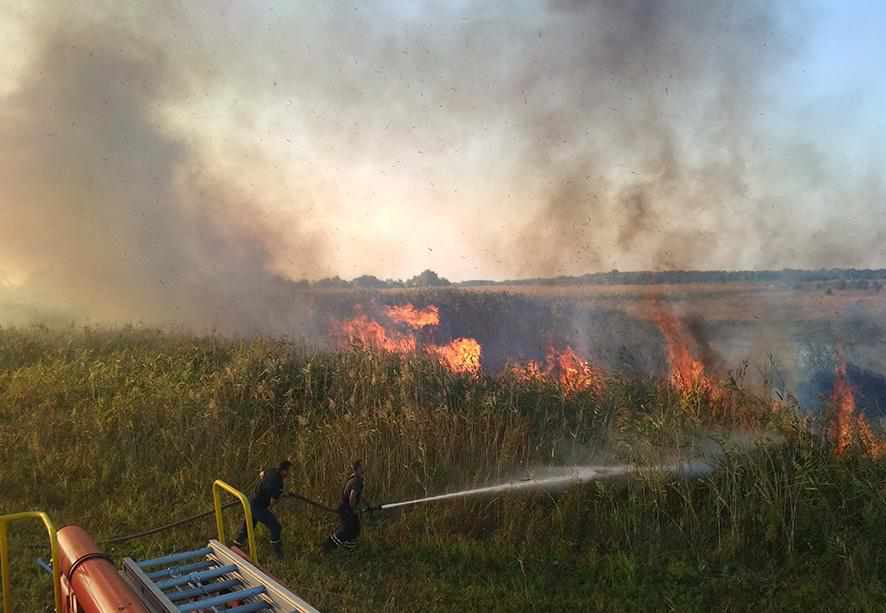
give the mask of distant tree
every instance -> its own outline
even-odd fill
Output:
[[[380,289],[388,287],[388,284],[384,281],[372,275],[363,275],[356,278],[351,281],[351,286],[362,289]]]
[[[351,284],[337,276],[333,276],[335,277],[321,279],[313,283],[313,286],[317,288],[349,288]]]
[[[437,275],[434,271],[427,269],[418,275],[410,279],[406,283],[407,287],[438,287],[449,286],[451,285],[450,281]]]

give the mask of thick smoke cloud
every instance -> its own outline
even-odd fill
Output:
[[[300,2],[256,6],[234,2],[60,4],[0,16],[23,23],[22,69],[0,99],[0,274],[26,272],[29,297],[99,319],[164,321],[247,330],[290,331],[301,314],[286,279],[332,275],[408,276],[428,266],[451,278],[577,274],[614,268],[758,268],[882,265],[885,229],[875,223],[884,197],[881,175],[861,169],[847,177],[810,144],[788,137],[777,96],[785,68],[802,56],[809,19],[795,3],[666,0],[538,2],[376,3]]]
[[[298,225],[269,220],[247,188],[204,163],[194,146],[165,126],[164,107],[207,86],[196,65],[182,66],[172,49],[168,49],[110,16],[75,16],[66,24],[53,15],[32,26],[38,45],[19,86],[0,104],[0,178],[3,222],[0,226],[0,259],[30,273],[26,293],[35,303],[97,321],[151,321],[230,331],[295,331],[301,313],[284,281],[273,274],[277,254],[297,243],[308,261],[322,256],[322,245],[300,233]],[[273,186],[263,187],[260,198],[275,198]]]
[[[764,147],[766,126],[759,118],[767,109],[767,80],[776,76],[792,54],[772,2],[705,2],[628,0],[624,2],[554,2],[552,31],[542,33],[549,56],[544,69],[526,75],[525,96],[535,102],[527,107],[526,169],[536,169],[548,189],[546,203],[510,244],[515,253],[524,245],[533,245],[519,268],[526,273],[544,275],[574,269],[576,260],[590,270],[626,261],[641,268],[705,268],[714,263],[732,262],[732,267],[765,265],[766,228],[754,228],[755,220],[771,215],[770,192],[754,193]],[[785,221],[794,214],[796,203],[781,202],[777,215]]]

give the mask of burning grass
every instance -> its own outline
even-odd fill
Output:
[[[881,458],[886,452],[886,440],[874,433],[865,416],[857,412],[855,394],[847,378],[847,367],[842,351],[838,351],[836,357],[836,377],[831,396],[833,414],[829,430],[834,446],[835,455],[841,456],[847,453],[854,447],[858,447],[862,453],[874,458]]]
[[[329,503],[337,496],[347,463],[357,455],[367,460],[369,497],[375,502],[390,502],[501,482],[550,465],[656,463],[716,450],[716,472],[697,480],[657,478],[594,484],[551,495],[454,500],[368,518],[362,549],[351,556],[322,556],[317,549],[332,520],[305,507],[280,505],[290,558],[269,570],[323,610],[511,611],[539,605],[560,610],[659,610],[665,601],[686,611],[876,610],[886,595],[877,570],[886,566],[884,466],[852,444],[836,457],[830,435],[739,385],[728,393],[742,420],[715,410],[711,397],[692,396],[700,410],[687,412],[684,397],[669,383],[610,375],[591,393],[563,393],[562,373],[586,382],[584,358],[564,347],[534,367],[544,381],[455,372],[426,351],[311,352],[296,344],[271,340],[231,341],[134,330],[65,332],[0,330],[0,511],[47,509],[60,523],[79,522],[102,538],[207,509],[211,479],[222,478],[247,488],[260,467],[287,456],[294,462],[292,489]],[[114,555],[150,556],[199,544],[213,533],[209,522],[115,549]],[[31,569],[33,554],[14,547],[15,593],[25,610],[39,610],[48,599],[46,580]],[[398,340],[388,325],[364,338]],[[260,533],[260,557],[268,561],[266,536]],[[40,541],[36,531],[20,538]]]
[[[420,309],[409,303],[385,306],[383,312],[391,324],[387,327],[364,314],[362,306],[356,305],[357,316],[344,321],[332,321],[330,335],[337,340],[340,350],[383,351],[398,354],[409,355],[419,352],[432,357],[453,373],[476,375],[480,373],[482,347],[475,338],[457,338],[445,344],[419,343],[416,331],[436,328],[440,323],[439,309],[434,304]]]
[[[722,390],[710,377],[705,374],[705,365],[691,354],[689,336],[680,320],[675,316],[663,308],[659,303],[653,307],[653,318],[656,322],[666,342],[667,354],[671,371],[670,378],[674,386],[684,394],[698,391],[713,400],[717,400],[722,397]]]
[[[536,361],[532,360],[524,364],[512,365],[509,370],[518,382],[527,384],[544,383],[557,386],[568,396],[587,391],[601,393],[605,386],[605,374],[602,370],[594,368],[589,361],[582,359],[571,347],[567,346],[563,349],[558,349],[554,347],[548,347],[543,365]]]
[[[408,303],[401,305],[394,305],[385,307],[384,311],[388,318],[395,322],[402,323],[414,329],[420,329],[426,327],[433,327],[438,326],[440,322],[439,309],[434,304],[422,309],[418,309],[413,305]]]

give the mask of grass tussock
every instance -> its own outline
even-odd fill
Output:
[[[0,513],[34,508],[48,511],[61,524],[78,523],[100,538],[135,531],[209,508],[209,485],[215,477],[248,488],[260,468],[287,456],[294,464],[291,489],[332,504],[352,458],[366,459],[369,495],[373,501],[393,501],[516,477],[541,466],[597,462],[663,462],[702,456],[715,457],[716,471],[693,481],[649,474],[632,481],[595,482],[566,491],[456,500],[370,517],[359,552],[324,556],[318,548],[334,519],[293,502],[280,503],[289,557],[269,569],[323,611],[516,611],[539,605],[566,611],[879,611],[886,600],[886,467],[856,452],[835,459],[832,445],[814,432],[823,431],[745,389],[739,375],[724,384],[724,396],[678,392],[661,381],[612,377],[602,391],[568,395],[547,382],[521,383],[511,378],[453,375],[431,360],[375,353],[322,353],[282,340],[202,338],[139,329],[58,331],[0,329]],[[48,581],[31,566],[40,531],[25,526],[15,531],[13,559],[17,610],[39,611],[50,601]],[[111,550],[116,555],[148,556],[196,545],[213,535],[211,520]],[[262,559],[269,560],[265,538],[260,538]]]

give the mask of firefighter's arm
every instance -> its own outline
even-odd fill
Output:
[[[373,506],[371,502],[364,496],[363,499],[363,512],[371,512],[380,510],[382,506]]]
[[[285,487],[282,478],[278,477],[274,479],[270,485],[270,498],[272,502],[277,502],[284,493]]]

